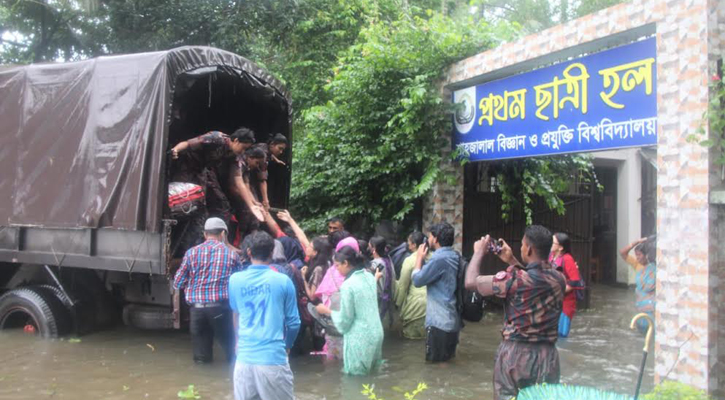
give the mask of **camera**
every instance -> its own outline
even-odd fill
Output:
[[[495,254],[501,253],[504,243],[502,239],[497,239],[499,240],[494,240],[489,243],[489,251],[493,252]]]

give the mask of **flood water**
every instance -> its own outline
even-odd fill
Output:
[[[183,332],[149,332],[120,327],[114,330],[99,332],[81,337],[79,342],[64,340],[44,341],[16,330],[0,332],[0,399],[178,399],[177,392],[193,383],[203,399],[232,399],[231,367],[220,360],[209,366],[195,366],[191,359],[191,347],[189,335]],[[422,341],[406,341],[387,333],[384,347],[385,367],[377,376],[362,378],[342,376],[338,362],[326,362],[316,356],[297,357],[290,360],[295,376],[295,390],[298,399],[365,399],[360,393],[363,383],[374,383],[378,396],[390,400],[405,399],[402,391],[414,389],[418,382],[426,382],[430,388],[417,399],[492,399],[492,371],[495,351],[500,341],[501,314],[489,313],[481,323],[469,323],[462,332],[457,358],[444,366],[424,363],[424,345]],[[574,318],[570,338],[558,341],[561,363],[562,383],[590,386],[627,394],[633,394],[642,357],[643,337],[628,328],[629,321],[635,313],[633,290],[597,286],[592,289],[592,310],[580,311]],[[649,353],[642,393],[650,391],[653,385],[653,354]],[[216,348],[218,358],[222,359],[220,349]]]

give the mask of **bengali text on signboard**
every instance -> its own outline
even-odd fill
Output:
[[[656,43],[654,37],[526,73],[454,91],[452,101],[458,105],[454,118],[453,144],[472,161],[503,159],[657,145],[656,65]]]

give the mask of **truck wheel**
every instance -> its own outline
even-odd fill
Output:
[[[173,329],[174,318],[173,314],[168,308],[162,307],[134,304],[129,304],[124,307],[123,312],[123,321],[125,325],[147,330],[156,330]]]
[[[25,287],[12,290],[0,297],[0,329],[8,329],[17,328],[24,329],[28,332],[34,332],[45,338],[57,338],[67,333],[71,323],[69,312],[58,298],[49,289],[38,287]]]
[[[39,285],[33,287],[35,288],[42,288],[42,289],[53,293],[56,298],[61,301],[66,308],[69,309],[73,306],[72,305],[69,300],[58,287],[48,284]]]

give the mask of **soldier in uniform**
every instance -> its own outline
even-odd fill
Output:
[[[271,235],[277,238],[285,235],[267,210],[268,200],[264,200],[265,204],[260,203],[260,200],[266,196],[266,186],[267,176],[266,163],[267,159],[263,147],[257,146],[253,146],[244,152],[244,155],[237,158],[237,166],[238,172],[234,178],[235,183],[234,187],[243,187],[248,188],[251,200],[259,209],[263,218],[259,219],[256,214],[252,213],[250,208],[237,207],[241,212],[238,211],[237,218],[243,228],[244,226],[243,235],[248,234],[260,228],[260,221],[264,221]]]
[[[255,140],[253,131],[246,128],[239,128],[230,136],[218,131],[212,131],[198,137],[178,143],[171,150],[172,159],[178,159],[183,155],[182,161],[175,172],[174,180],[184,182],[192,182],[202,185],[206,196],[207,210],[210,216],[221,218],[225,223],[229,223],[232,211],[228,193],[240,195],[249,209],[259,219],[263,218],[259,208],[260,204],[254,204],[248,188],[240,185],[241,181],[234,179],[242,173],[236,166],[246,150],[252,146]],[[234,187],[227,185],[230,181]]]
[[[494,296],[504,299],[505,320],[502,332],[503,340],[497,351],[494,372],[494,399],[499,400],[508,400],[516,396],[522,388],[540,383],[558,383],[560,376],[559,356],[555,345],[558,335],[558,322],[562,307],[566,284],[565,276],[547,262],[552,243],[552,233],[542,226],[533,225],[526,228],[521,247],[521,253],[524,264],[520,263],[513,255],[510,247],[503,240],[500,249],[492,245],[492,239],[487,236],[474,243],[474,254],[466,271],[465,285],[468,290],[475,290],[484,296]],[[499,258],[510,266],[506,270],[493,275],[486,276],[479,274],[483,259],[489,251],[496,252]]]
[[[181,252],[201,242],[204,222],[207,217],[219,217],[228,225],[234,208],[238,214],[242,208],[258,220],[263,220],[261,204],[254,204],[252,195],[241,179],[234,179],[240,175],[238,160],[243,157],[244,152],[254,144],[255,136],[252,130],[245,128],[239,128],[231,136],[219,131],[212,131],[197,137],[176,144],[170,151],[174,160],[172,181],[193,183],[201,185],[205,193],[206,213],[193,216],[185,223],[186,227],[179,231],[184,232],[178,247]],[[235,197],[239,197],[244,202],[235,202]]]

